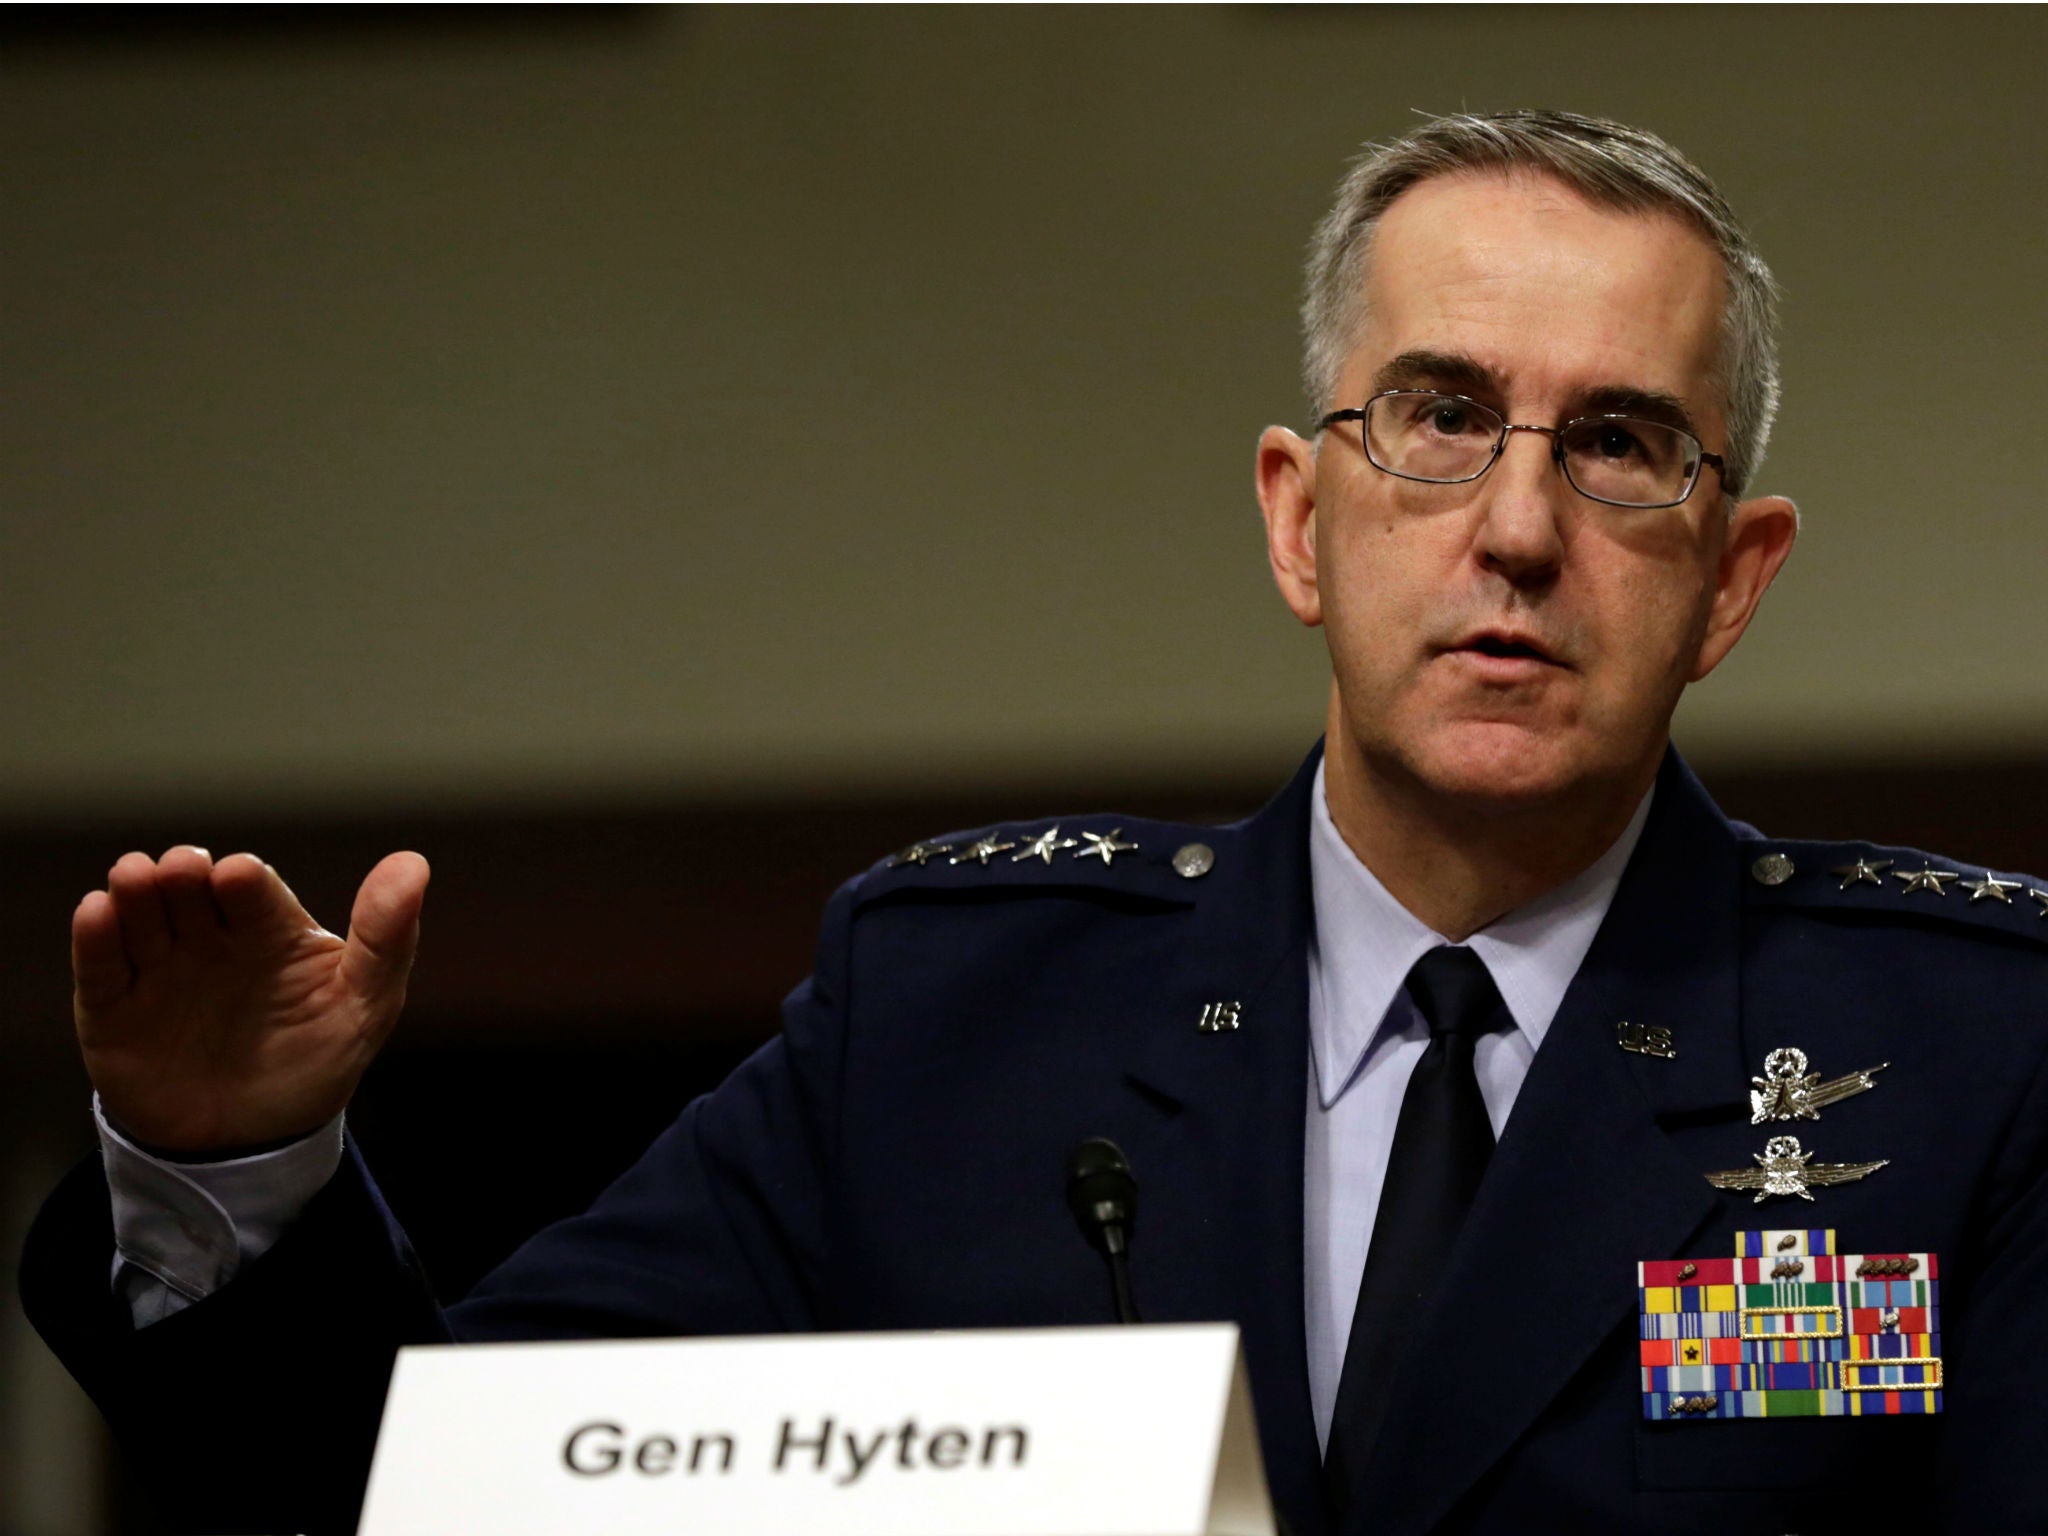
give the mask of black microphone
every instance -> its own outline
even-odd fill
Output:
[[[1135,1221],[1137,1190],[1134,1175],[1122,1150],[1108,1138],[1092,1137],[1075,1146],[1067,1161],[1067,1202],[1086,1240],[1106,1257],[1110,1267],[1116,1314],[1120,1325],[1140,1322],[1131,1292],[1128,1252]],[[1293,1536],[1292,1528],[1276,1505],[1272,1511],[1278,1536]]]
[[[1135,1220],[1137,1190],[1132,1170],[1120,1147],[1103,1137],[1085,1139],[1070,1154],[1067,1164],[1067,1201],[1086,1240],[1108,1259],[1118,1323],[1134,1324],[1139,1321],[1131,1291],[1128,1251]]]

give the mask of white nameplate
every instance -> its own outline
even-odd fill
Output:
[[[373,1464],[359,1536],[679,1536],[1272,1536],[1274,1525],[1236,1328],[1233,1324],[625,1342],[413,1347],[400,1351]]]

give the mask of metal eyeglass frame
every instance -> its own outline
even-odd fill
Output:
[[[1368,462],[1384,473],[1423,484],[1465,484],[1484,476],[1499,459],[1511,432],[1536,432],[1551,437],[1551,458],[1574,491],[1592,501],[1631,510],[1656,510],[1682,505],[1696,488],[1701,464],[1711,466],[1725,485],[1726,475],[1724,456],[1707,451],[1696,436],[1680,427],[1617,412],[1573,418],[1555,427],[1510,423],[1495,409],[1469,397],[1441,391],[1394,388],[1381,391],[1368,398],[1363,406],[1332,411],[1317,422],[1317,435],[1342,420],[1366,421],[1372,406],[1380,400],[1403,395],[1424,396],[1454,401],[1492,415],[1502,426],[1488,457],[1471,474],[1449,479],[1418,476],[1389,468],[1373,456],[1369,435],[1361,431],[1361,444]],[[1564,456],[1563,434],[1586,422],[1635,422],[1672,432],[1692,441],[1698,451],[1695,466],[1682,492],[1674,500],[1652,503],[1620,502],[1588,492],[1574,479]]]

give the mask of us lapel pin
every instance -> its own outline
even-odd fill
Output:
[[[1676,1059],[1677,1053],[1671,1029],[1660,1026],[1647,1026],[1622,1020],[1615,1025],[1617,1042],[1622,1049],[1633,1053],[1665,1059]]]

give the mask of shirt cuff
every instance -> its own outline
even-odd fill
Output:
[[[110,1195],[116,1254],[112,1278],[118,1291],[128,1296],[140,1325],[146,1312],[161,1316],[221,1289],[245,1263],[260,1257],[332,1177],[343,1155],[343,1116],[285,1147],[236,1159],[206,1163],[175,1163],[142,1150],[109,1123],[95,1094],[93,1108]],[[133,1275],[123,1276],[124,1268],[144,1271],[175,1294],[145,1308]]]

